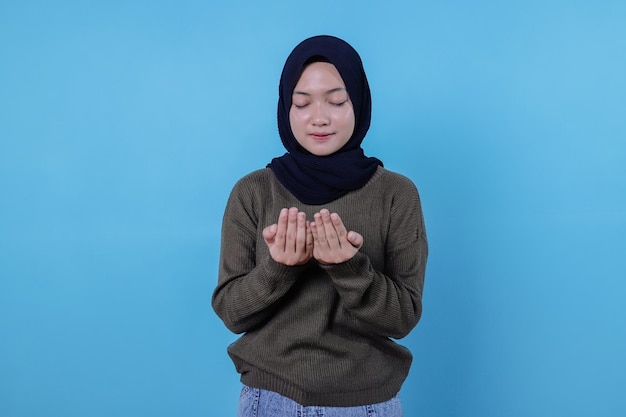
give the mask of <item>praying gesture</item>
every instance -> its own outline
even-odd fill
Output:
[[[314,221],[307,222],[305,212],[299,212],[297,208],[293,207],[289,209],[284,208],[280,211],[278,222],[267,227],[263,231],[263,236],[272,257],[275,261],[289,266],[306,264],[313,256],[321,264],[325,265],[342,263],[352,258],[358,251],[363,243],[363,238],[359,233],[352,231],[348,232],[340,217],[337,213],[330,213],[327,209],[323,209],[314,215]]]

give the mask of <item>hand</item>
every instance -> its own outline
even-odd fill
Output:
[[[303,212],[299,212],[297,208],[293,207],[289,209],[283,208],[279,214],[278,223],[270,225],[263,230],[263,237],[269,249],[271,257],[277,262],[291,266],[305,264],[313,257],[313,239],[310,228],[306,220],[306,214]]]
[[[310,223],[310,227],[313,238],[313,255],[317,261],[323,264],[336,264],[344,262],[350,259],[356,254],[363,244],[363,238],[359,233],[352,231],[348,232],[341,219],[337,213],[330,213],[327,209],[323,209],[314,215],[314,221]]]

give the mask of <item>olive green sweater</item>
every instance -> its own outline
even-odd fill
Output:
[[[213,295],[213,308],[231,331],[244,334],[227,349],[244,384],[277,392],[304,405],[335,406],[354,406],[387,401],[398,392],[408,373],[412,359],[410,351],[392,340],[406,336],[419,321],[422,309],[421,300],[427,256],[427,242],[419,196],[416,187],[405,177],[380,167],[365,186],[325,205],[315,206],[303,204],[284,188],[268,168],[256,171],[242,178],[235,186],[228,201],[223,222],[218,284]],[[314,259],[304,266],[286,266],[272,260],[262,235],[263,228],[276,222],[281,208],[295,207],[305,212],[309,221],[322,207],[338,213],[348,229],[360,233],[365,240],[361,249],[352,259],[341,264],[321,266]]]

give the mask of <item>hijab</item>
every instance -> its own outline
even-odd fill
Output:
[[[326,204],[352,191],[363,187],[374,174],[378,167],[383,165],[381,161],[375,158],[365,156],[361,144],[370,126],[371,114],[371,98],[369,86],[361,59],[355,49],[343,40],[330,36],[323,35],[306,39],[296,46],[287,59],[283,69],[279,85],[278,118],[278,129],[283,144],[287,151],[283,156],[275,158],[268,164],[283,186],[289,190],[302,203],[315,205]],[[289,119],[293,91],[303,71],[308,64],[320,61],[329,62],[335,66],[344,82],[354,110],[355,118],[355,128],[351,137],[345,145],[335,153],[325,156],[317,156],[310,153],[299,144],[292,132]]]

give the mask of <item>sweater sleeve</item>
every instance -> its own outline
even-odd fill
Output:
[[[375,270],[370,259],[365,253],[359,252],[350,260],[341,264],[324,267],[331,277],[348,311],[357,319],[375,333],[385,337],[401,338],[407,335],[418,323],[422,312],[422,297],[428,248],[427,240],[419,195],[414,185],[410,183],[394,196],[389,219],[389,234],[384,245],[385,257],[384,271]]]
[[[222,228],[218,284],[213,294],[212,301],[213,309],[231,331],[235,333],[242,333],[252,329],[268,320],[274,313],[276,304],[288,291],[295,281],[299,273],[305,266],[288,266],[275,262],[268,253],[257,260],[257,245],[265,244],[262,239],[258,241],[258,215],[255,211],[253,186],[240,181],[233,189],[228,201],[223,219]]]

